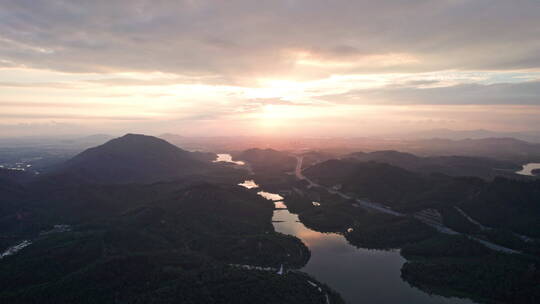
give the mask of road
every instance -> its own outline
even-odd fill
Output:
[[[303,156],[297,156],[297,163],[296,167],[295,172],[296,177],[300,180],[306,181],[308,184],[308,188],[315,187],[323,188],[332,194],[335,194],[345,199],[353,200],[360,205],[367,208],[373,209],[378,211],[396,216],[405,216],[405,214],[395,211],[383,205],[355,198],[352,197],[342,192],[321,185],[314,182],[302,174],[302,170]]]
[[[458,212],[470,222],[476,225],[482,230],[492,230],[495,228],[488,227],[483,225],[469,216],[461,209],[457,207],[454,207]],[[530,242],[535,241],[535,239],[530,237],[513,232],[512,232],[514,236],[515,236],[526,242]]]
[[[330,193],[338,195],[346,199],[354,200],[360,205],[364,207],[395,216],[407,216],[407,215],[393,210],[383,205],[355,198],[341,192],[316,183],[303,175],[302,170],[303,156],[297,156],[297,164],[295,170],[295,174],[297,179],[305,181],[308,183],[308,188],[315,187],[319,187],[325,189]],[[522,252],[509,248],[498,245],[471,235],[462,233],[455,231],[441,223],[440,224],[436,224],[424,221],[420,218],[417,219],[434,228],[441,233],[453,235],[465,235],[471,239],[478,241],[488,248],[500,252],[513,254]]]

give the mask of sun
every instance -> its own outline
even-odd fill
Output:
[[[275,105],[271,104],[268,104],[263,106],[261,110],[258,114],[257,120],[259,127],[266,131],[266,132],[273,131],[284,125],[289,121],[290,115],[282,106]]]

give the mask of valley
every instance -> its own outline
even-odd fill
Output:
[[[330,1],[326,0],[263,1],[149,0],[73,1],[0,0],[0,304],[540,304],[540,0],[431,0]]]
[[[497,208],[521,214],[521,209],[499,203],[491,194],[494,188],[527,195],[518,202],[528,205],[535,196],[536,181],[512,181],[497,177],[492,180],[411,171],[385,163],[348,158],[335,159],[321,153],[294,153],[269,149],[254,149],[233,153],[188,152],[152,137],[129,134],[82,153],[54,170],[23,183],[15,179],[2,181],[10,204],[2,204],[2,253],[0,281],[14,291],[0,294],[0,299],[29,303],[36,298],[43,299],[48,292],[76,286],[78,293],[64,293],[49,300],[55,303],[83,302],[84,297],[109,301],[114,294],[104,292],[98,296],[86,283],[89,277],[114,275],[108,269],[113,265],[125,276],[129,267],[152,282],[147,289],[122,288],[127,304],[163,294],[163,301],[182,298],[187,301],[216,293],[249,303],[262,295],[271,303],[293,303],[298,300],[311,303],[356,303],[367,297],[388,304],[404,299],[416,303],[484,303],[516,297],[515,289],[533,296],[539,253],[538,236],[521,222],[493,223],[478,216],[478,204],[495,200]],[[51,258],[72,263],[70,267],[51,273],[55,265],[40,262]],[[486,291],[496,287],[496,278],[505,278],[513,289],[499,288],[495,294]],[[239,292],[245,284],[256,284],[257,293]],[[218,289],[208,289],[213,279],[222,282]],[[373,154],[402,159],[401,153]],[[200,282],[185,291],[185,280]],[[476,276],[485,277],[480,286],[470,280]],[[20,270],[34,267],[38,276]],[[427,161],[406,156],[417,163]],[[447,281],[433,280],[442,275]],[[430,161],[448,162],[447,158]],[[283,292],[273,294],[274,287]],[[76,280],[65,281],[76,274]],[[456,276],[443,276],[448,271]],[[485,161],[482,166],[496,163]]]
[[[300,220],[298,216],[290,212],[284,204],[278,200],[283,199],[279,194],[261,196],[275,202],[276,209],[272,218],[274,229],[278,232],[298,237],[310,249],[311,257],[307,264],[300,269],[327,284],[341,294],[347,303],[358,303],[367,297],[378,303],[394,303],[404,300],[416,303],[457,304],[468,304],[473,302],[469,300],[436,296],[427,294],[409,285],[400,278],[400,270],[406,260],[401,257],[398,250],[377,250],[353,247],[342,234],[334,233],[323,233],[307,228]],[[258,190],[258,185],[250,182],[247,188],[244,183],[240,185],[249,189]]]

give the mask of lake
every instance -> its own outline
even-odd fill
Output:
[[[535,176],[532,174],[532,170],[536,169],[540,169],[540,163],[530,163],[523,165],[523,166],[522,170],[516,172],[516,174],[531,176]]]
[[[233,162],[232,157],[230,154],[226,154],[224,153],[222,154],[217,154],[217,158],[212,162],[224,162],[231,163],[242,166],[246,164],[242,161],[234,161]]]
[[[398,250],[390,251],[379,250],[359,249],[349,244],[343,236],[333,233],[320,233],[305,227],[299,220],[298,216],[285,209],[274,210],[273,224],[276,231],[298,237],[308,246],[311,252],[311,257],[307,265],[300,270],[308,273],[340,293],[347,303],[353,304],[358,303],[397,304],[407,303],[422,304],[470,304],[475,303],[467,299],[447,298],[439,296],[432,296],[412,287],[401,279],[400,269],[406,261],[400,254]],[[281,195],[260,191],[261,195],[275,202],[278,209],[286,207],[281,200]],[[250,181],[251,186],[257,183]]]

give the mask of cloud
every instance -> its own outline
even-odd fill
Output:
[[[423,104],[438,105],[531,105],[540,106],[540,81],[532,81],[517,83],[473,84],[462,84],[450,86],[421,88],[415,85],[433,84],[437,84],[437,81],[432,82],[428,81],[421,81],[417,82],[408,82],[416,86],[398,85],[374,89],[356,90],[352,90],[345,93],[320,96],[321,99],[332,102],[336,104],[363,104],[396,105],[419,105]]]
[[[540,2],[531,0],[508,1],[504,0],[376,1],[328,1],[324,0],[268,1],[235,0],[227,1],[160,1],[140,0],[106,1],[102,0],[81,2],[20,0],[0,2],[0,59],[7,64],[76,72],[158,71],[193,77],[214,77],[230,83],[247,83],[258,77],[274,77],[319,78],[338,73],[342,74],[384,72],[415,72],[448,69],[472,70],[540,69]]]
[[[11,82],[0,81],[0,87],[21,88],[49,88],[62,89],[74,89],[78,86],[70,83],[54,82]]]
[[[306,0],[274,1],[230,0],[226,1],[194,0],[39,1],[0,1],[0,119],[9,124],[55,121],[79,124],[97,129],[128,130],[132,128],[173,131],[174,126],[193,133],[228,132],[254,132],[281,127],[284,133],[297,128],[299,132],[356,132],[358,123],[371,130],[399,128],[406,126],[450,127],[455,126],[518,128],[538,128],[537,111],[540,93],[540,2],[531,0],[423,0],[349,1]]]
[[[5,113],[0,114],[0,118],[6,119],[15,118],[20,118],[29,119],[27,118],[35,119],[39,119],[56,120],[60,119],[75,120],[82,120],[80,119],[89,120],[98,120],[121,121],[137,121],[150,120],[150,118],[138,116],[113,115],[109,115],[73,114],[40,114],[36,113],[32,114],[28,113],[19,114]]]

